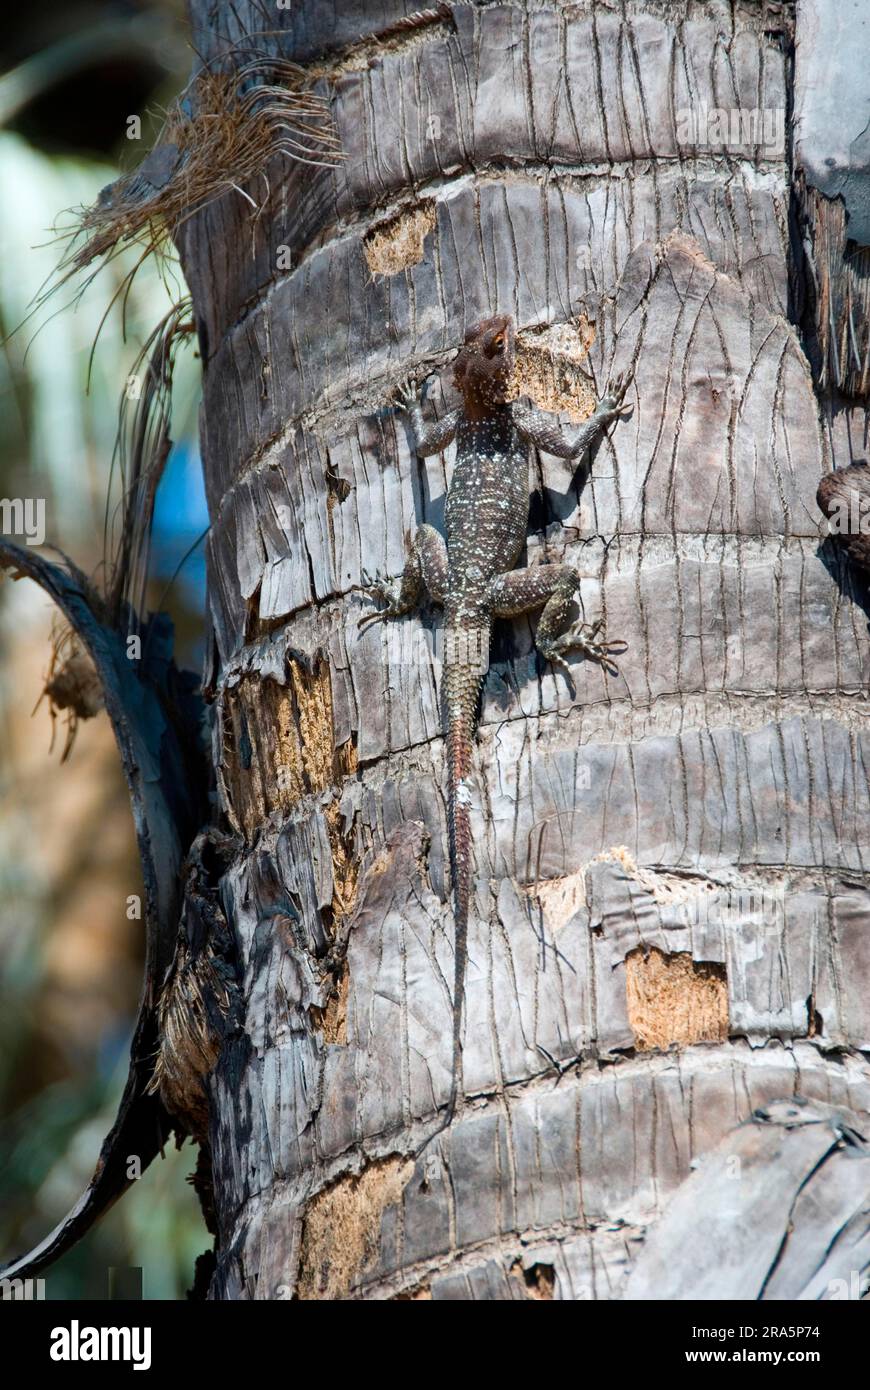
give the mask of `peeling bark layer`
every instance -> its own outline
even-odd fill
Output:
[[[799,0],[795,69],[795,165],[799,175],[796,186],[808,283],[806,321],[810,355],[822,388],[866,401],[870,390],[870,144],[867,137],[868,100],[866,66],[869,16],[863,0]]]

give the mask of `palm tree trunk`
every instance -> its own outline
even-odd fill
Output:
[[[609,1298],[666,1296],[797,1297],[815,1272],[867,1267],[850,1227],[870,1161],[855,1132],[868,1108],[866,629],[841,560],[821,550],[815,491],[832,451],[795,321],[802,280],[792,202],[793,5],[748,3],[583,5],[443,4],[414,13],[401,0],[267,7],[191,2],[195,46],[207,60],[245,35],[314,71],[331,104],[345,158],[335,170],[274,163],[248,191],[264,212],[232,193],[190,221],[180,237],[206,371],[201,441],[213,524],[209,548],[215,748],[221,814],[233,835],[219,892],[238,963],[241,1005],[209,1081],[209,1130],[218,1238],[212,1298]],[[405,535],[424,520],[440,527],[452,455],[419,460],[389,394],[405,376],[431,374],[427,413],[447,408],[450,358],[472,321],[511,312],[521,332],[518,390],[545,408],[584,414],[614,372],[632,370],[632,410],[581,471],[548,455],[535,458],[529,560],[568,561],[586,571],[584,610],[630,644],[618,680],[576,663],[576,695],[536,657],[526,621],[496,626],[472,773],[474,858],[461,1101],[454,1122],[414,1158],[450,1095],[453,968],[443,741],[438,721],[438,613],[358,635],[366,574],[401,571]],[[801,1217],[800,1195],[810,1176],[838,1211]],[[841,1264],[812,1263],[842,1228]]]

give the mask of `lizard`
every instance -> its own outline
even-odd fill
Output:
[[[445,538],[429,524],[420,524],[407,547],[406,565],[397,586],[376,579],[363,590],[385,606],[360,618],[358,629],[411,614],[427,596],[445,609],[441,701],[446,750],[446,792],[454,920],[454,967],[452,1081],[447,1109],[436,1134],[446,1128],[455,1113],[461,1071],[462,1023],[472,859],[469,780],[479,698],[488,664],[491,625],[494,618],[511,618],[542,609],[535,640],[540,655],[565,674],[573,693],[573,682],[565,656],[575,649],[602,666],[607,675],[619,674],[613,658],[626,650],[626,643],[605,641],[601,623],[567,626],[581,575],[571,565],[555,563],[513,569],[526,542],[529,515],[530,445],[566,459],[577,459],[621,412],[627,381],[617,380],[572,438],[535,409],[507,399],[515,364],[515,326],[510,315],[485,319],[469,329],[453,366],[453,379],[462,403],[431,426],[425,423],[419,393],[409,381],[397,389],[393,401],[408,416],[416,454],[426,456],[442,452],[455,438],[456,460],[446,499]]]

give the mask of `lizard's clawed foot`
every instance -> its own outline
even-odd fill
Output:
[[[618,676],[619,671],[614,658],[623,654],[627,649],[627,643],[621,639],[612,641],[596,640],[603,627],[603,619],[598,619],[593,625],[582,623],[548,641],[541,647],[542,655],[555,666],[563,670],[573,689],[573,678],[564,657],[565,652],[580,650],[586,658],[600,665],[606,676]]]
[[[358,621],[358,630],[362,631],[369,626],[397,615],[393,611],[396,607],[394,594],[390,585],[377,574],[372,580],[365,570],[362,574],[363,583],[359,587],[360,591],[376,601],[385,604],[383,608],[363,615]]]
[[[609,421],[631,413],[633,406],[623,404],[625,395],[632,378],[632,374],[629,370],[616,376],[609,384],[606,393],[598,403],[597,411],[606,415]]]
[[[406,413],[410,412],[414,407],[420,404],[420,391],[413,379],[408,378],[397,386],[392,393],[391,399],[394,406]]]

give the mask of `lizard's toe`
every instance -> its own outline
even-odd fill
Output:
[[[372,578],[365,569],[361,575],[362,582],[358,587],[360,592],[382,602],[387,602],[389,598],[387,583],[377,572]]]
[[[368,627],[377,623],[384,621],[388,614],[386,610],[377,610],[360,616],[357,625],[358,631],[362,632]]]
[[[624,402],[624,398],[632,377],[631,370],[616,375],[608,384],[607,391],[599,403],[599,409],[607,414],[611,420],[616,419],[632,412],[633,406]]]
[[[554,664],[564,665],[562,654],[572,650],[580,651],[587,659],[599,664],[607,675],[618,676],[619,672],[613,658],[622,655],[627,649],[627,643],[621,639],[598,641],[598,636],[603,627],[603,618],[590,625],[580,624],[550,641],[542,651],[546,658]]]
[[[392,393],[392,402],[399,409],[408,413],[413,407],[419,403],[419,391],[413,380],[408,378],[396,386]]]
[[[599,664],[606,675],[617,677],[620,672],[613,658],[624,654],[628,648],[628,644],[622,639],[598,642],[594,640],[595,633],[590,633],[587,638],[582,638],[578,645],[588,659]]]

